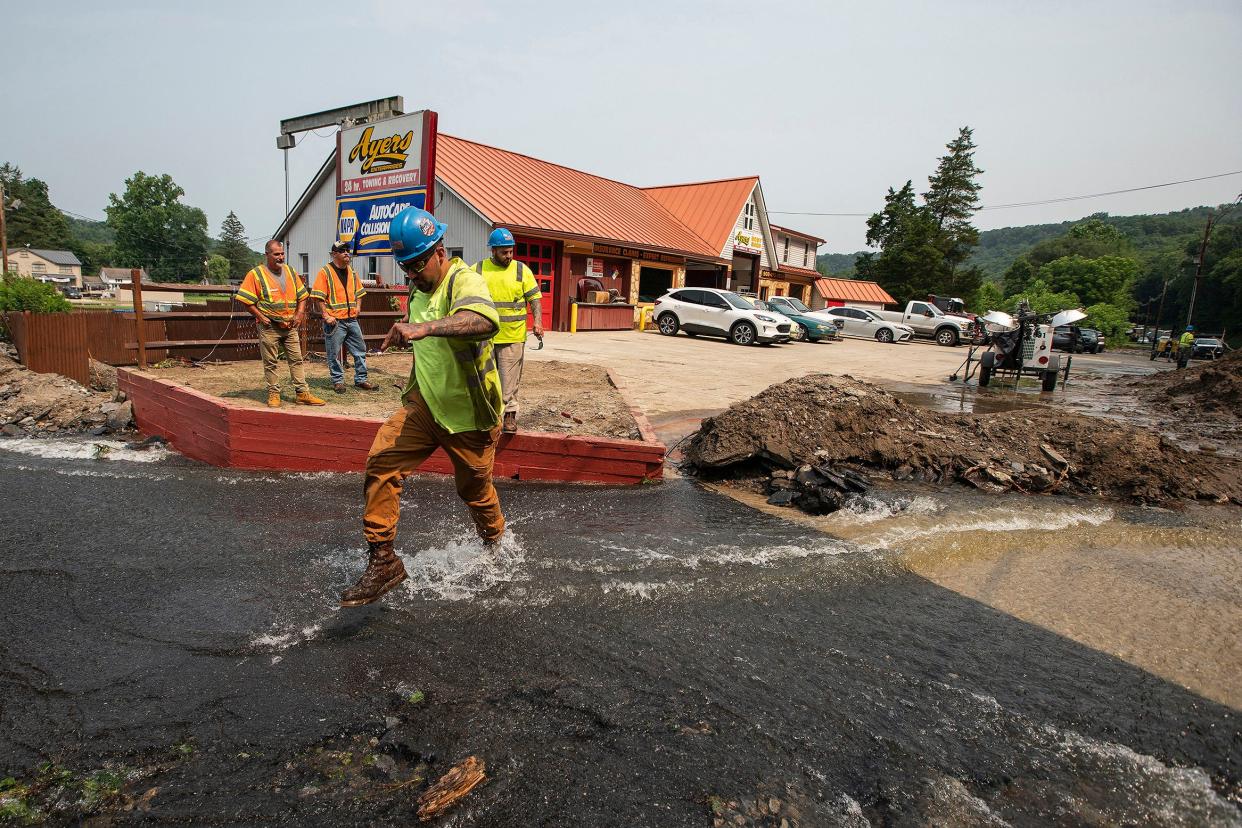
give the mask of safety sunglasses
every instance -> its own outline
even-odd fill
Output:
[[[436,254],[438,247],[426,255],[418,259],[406,262],[398,262],[399,267],[406,273],[411,275],[420,274]]]

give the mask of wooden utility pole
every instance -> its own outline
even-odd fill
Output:
[[[1196,270],[1187,312],[1185,327],[1189,327],[1192,323],[1197,291],[1200,284],[1207,245],[1215,216],[1209,215],[1196,264]]]
[[[8,270],[7,245],[7,230],[5,220],[5,200],[4,187],[2,182],[0,182],[0,255],[2,255],[2,268],[0,268],[0,275],[7,274]]]
[[[135,317],[138,367],[141,371],[146,369],[145,341],[146,343],[144,312],[142,298],[142,289],[141,282],[142,268],[131,269],[131,290],[133,301]]]

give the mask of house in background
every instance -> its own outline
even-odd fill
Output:
[[[23,247],[10,250],[8,258],[9,269],[23,276],[33,278],[63,286],[82,287],[82,264],[75,254],[66,250],[52,250]]]
[[[821,276],[816,269],[817,249],[825,240],[809,234],[776,225],[770,225],[775,245],[774,257],[777,269],[770,275],[768,282],[772,295],[788,295],[811,307],[815,291],[813,285]],[[767,298],[765,289],[761,287],[760,298]]]
[[[819,278],[815,283],[816,291],[810,306],[815,309],[821,309],[827,307],[854,307],[873,310],[883,310],[886,305],[896,305],[896,300],[874,281],[828,278]]]

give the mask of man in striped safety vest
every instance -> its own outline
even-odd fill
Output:
[[[508,229],[498,228],[491,233],[488,240],[491,257],[476,264],[474,268],[486,281],[492,299],[499,315],[500,328],[493,340],[505,405],[502,427],[504,433],[516,432],[519,407],[517,396],[523,369],[525,343],[527,336],[527,311],[528,305],[533,316],[533,334],[542,341],[544,334],[541,313],[541,292],[529,267],[514,258],[514,237]]]
[[[340,606],[351,607],[372,603],[406,578],[405,566],[394,550],[403,480],[417,469],[436,449],[442,449],[453,465],[457,492],[469,509],[479,535],[488,546],[499,543],[506,525],[491,476],[503,404],[491,339],[500,324],[482,278],[457,257],[449,258],[443,240],[448,227],[420,208],[408,207],[392,218],[389,233],[393,256],[410,281],[408,322],[393,324],[380,350],[412,343],[414,359],[410,377],[402,395],[403,408],[381,425],[368,454],[364,480],[365,499],[364,534],[369,546],[368,566],[358,581],[341,594]]]
[[[354,364],[354,384],[356,388],[368,391],[377,390],[377,386],[369,382],[366,364],[366,345],[358,317],[361,299],[366,293],[357,274],[350,265],[349,244],[338,241],[332,245],[330,253],[331,261],[318,272],[309,296],[316,301],[323,318],[325,348],[330,377],[335,393],[345,394],[344,373],[342,365],[342,349],[347,348]]]
[[[307,292],[303,282],[292,268],[285,263],[285,249],[279,240],[269,240],[265,246],[265,262],[249,272],[238,289],[236,297],[256,319],[259,336],[259,348],[264,367],[264,376],[268,391],[267,405],[275,409],[281,405],[280,387],[277,372],[281,347],[286,353],[298,404],[320,406],[326,403],[311,393],[307,383],[299,333],[305,320]]]

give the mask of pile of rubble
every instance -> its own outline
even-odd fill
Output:
[[[1179,413],[1218,415],[1235,418],[1242,417],[1242,351],[1232,351],[1220,359],[1208,362],[1196,362],[1186,369],[1162,372],[1134,379],[1125,380],[1121,384],[1136,391],[1141,397],[1160,407]]]
[[[812,511],[830,511],[836,495],[819,496],[824,487],[811,473],[828,482],[828,489],[845,496],[865,482],[842,474],[850,469],[884,470],[894,479],[927,482],[961,482],[989,492],[1096,494],[1155,504],[1191,499],[1242,502],[1242,467],[1228,458],[1188,454],[1153,432],[1115,422],[1067,412],[1021,411],[990,414],[941,414],[908,405],[877,386],[850,378],[821,374],[793,379],[774,386],[704,422],[685,449],[687,464],[699,475],[764,487],[768,492],[797,491],[777,498]]]
[[[18,362],[9,350],[0,350],[0,434],[7,436],[49,436],[85,433],[96,435],[128,430],[133,427],[132,403],[124,399],[124,395],[116,390],[115,370],[101,364],[92,365],[92,382],[101,386],[96,390],[88,389],[71,379],[59,375],[32,372]]]

